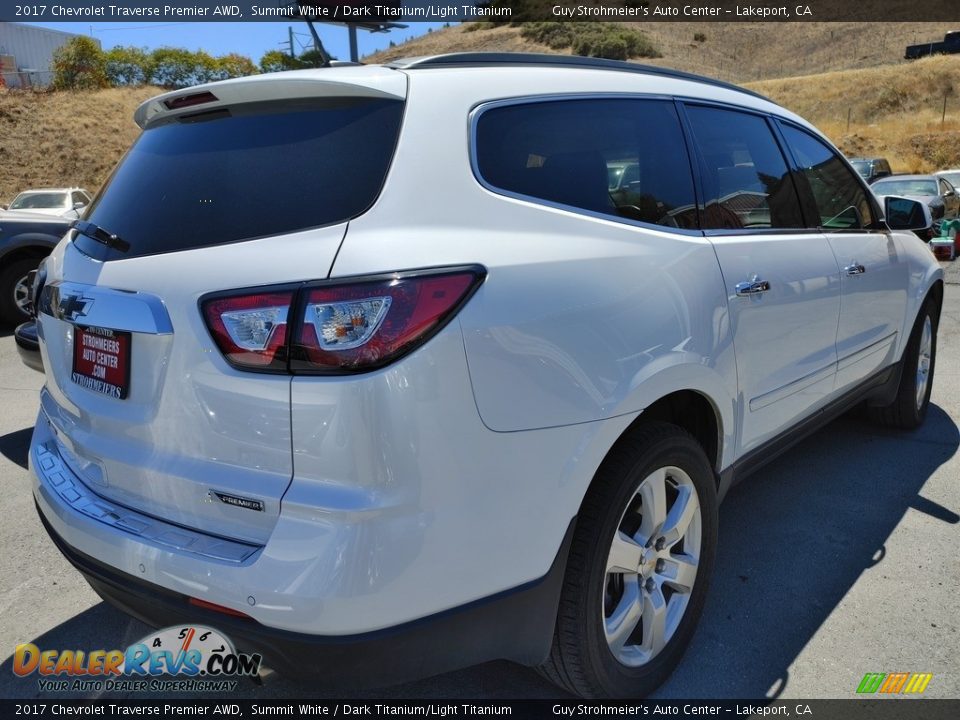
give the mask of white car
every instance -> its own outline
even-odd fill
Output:
[[[28,190],[18,194],[5,211],[0,212],[0,217],[4,214],[13,215],[27,214],[36,215],[49,215],[72,220],[79,218],[82,212],[91,202],[90,194],[82,188],[47,188],[41,189]]]
[[[923,422],[929,403],[943,286],[940,266],[910,229],[925,218],[919,202],[891,198],[884,209],[834,147],[804,120],[754,93],[716,81],[657,68],[573,57],[462,54],[367,66],[275,73],[179,90],[146,101],[134,115],[144,132],[118,167],[89,216],[56,247],[38,276],[39,337],[47,377],[30,452],[36,504],[53,541],[105,599],[154,626],[193,621],[215,626],[281,672],[315,672],[318,684],[382,685],[498,658],[538,666],[561,687],[584,696],[638,696],[655,689],[678,663],[701,615],[717,548],[718,503],[733,483],[836,415],[864,403],[882,423],[910,429]],[[610,168],[638,165],[626,204],[616,205],[609,194]]]

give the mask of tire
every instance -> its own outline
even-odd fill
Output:
[[[938,317],[932,303],[929,299],[922,308],[915,323],[904,354],[902,373],[895,400],[888,406],[868,408],[869,418],[877,423],[888,427],[906,430],[916,429],[924,422],[929,406],[935,367]]]
[[[567,565],[550,656],[539,672],[566,691],[588,698],[644,697],[662,684],[678,664],[702,614],[715,557],[717,538],[717,504],[714,472],[701,446],[683,429],[663,422],[642,426],[621,440],[603,462],[581,507]],[[661,543],[663,527],[683,527]],[[673,520],[683,516],[689,522],[674,524]],[[638,572],[619,572],[627,565]]]
[[[29,313],[21,309],[19,304],[22,300],[23,282],[30,272],[37,269],[41,259],[40,257],[19,259],[0,268],[0,322],[12,324],[19,324],[30,319]]]

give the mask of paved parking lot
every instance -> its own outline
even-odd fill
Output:
[[[960,260],[950,267],[931,410],[924,428],[909,434],[881,431],[854,418],[840,419],[734,489],[722,507],[718,563],[705,616],[682,665],[658,697],[806,698],[850,697],[865,672],[933,672],[926,696],[960,698],[960,458]],[[0,518],[0,688],[0,698],[40,698],[35,679],[19,680],[10,671],[15,644],[31,641],[44,648],[122,648],[144,636],[146,627],[103,604],[52,546],[40,526],[31,497],[25,459],[42,377],[20,365],[9,329],[0,328]],[[501,662],[351,697],[508,698],[556,697],[559,693],[531,670]],[[278,679],[264,687],[242,681],[237,694],[266,700],[320,695],[313,683]],[[326,695],[338,698],[346,693],[335,690]]]

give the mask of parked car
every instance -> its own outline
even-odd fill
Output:
[[[944,170],[933,173],[936,177],[945,179],[956,189],[960,183],[960,169],[947,169],[949,170]]]
[[[890,176],[892,173],[889,163],[885,158],[852,158],[849,160],[851,165],[869,184],[880,178]]]
[[[85,207],[89,205],[91,201],[90,193],[81,188],[49,188],[45,189],[26,190],[17,195],[4,212],[0,215],[11,215],[23,213],[49,215],[71,219],[77,219]]]
[[[924,203],[929,207],[933,223],[929,236],[937,234],[941,223],[946,220],[951,220],[960,217],[960,196],[954,186],[945,178],[932,175],[897,175],[875,181],[870,188],[880,199],[889,196],[899,196],[908,197]]]
[[[0,323],[14,324],[24,322],[30,318],[30,298],[31,274],[42,260],[67,232],[70,224],[67,220],[45,216],[0,216]]]
[[[386,684],[499,658],[537,666],[560,687],[584,696],[640,696],[653,690],[677,665],[701,616],[717,551],[718,503],[733,484],[836,415],[862,404],[884,425],[915,429],[928,413],[944,272],[910,230],[925,222],[922,203],[892,196],[882,206],[838,151],[806,121],[759,95],[725,83],[660,68],[565,56],[458,54],[367,66],[268,74],[174,91],[147,101],[134,114],[143,131],[87,214],[53,252],[36,284],[40,349],[47,376],[30,451],[34,498],[50,538],[105,600],[155,626],[186,622],[214,625],[281,673],[308,674],[337,688]],[[624,210],[610,198],[611,168],[638,164],[638,203]]]

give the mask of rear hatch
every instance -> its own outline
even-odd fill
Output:
[[[327,277],[349,220],[364,211],[376,200],[389,168],[400,127],[406,86],[403,74],[379,68],[340,68],[229,81],[166,95],[143,104],[135,116],[145,130],[94,200],[82,224],[68,235],[48,261],[39,317],[47,379],[41,403],[55,430],[57,447],[70,468],[97,494],[145,514],[212,534],[263,543],[276,522],[280,501],[291,479],[290,377],[282,368],[238,369],[221,353],[200,305],[202,298],[219,293],[274,297],[275,286]],[[260,339],[282,332],[286,309],[280,300],[271,315],[243,316],[243,308],[221,318],[249,358],[257,356]]]

